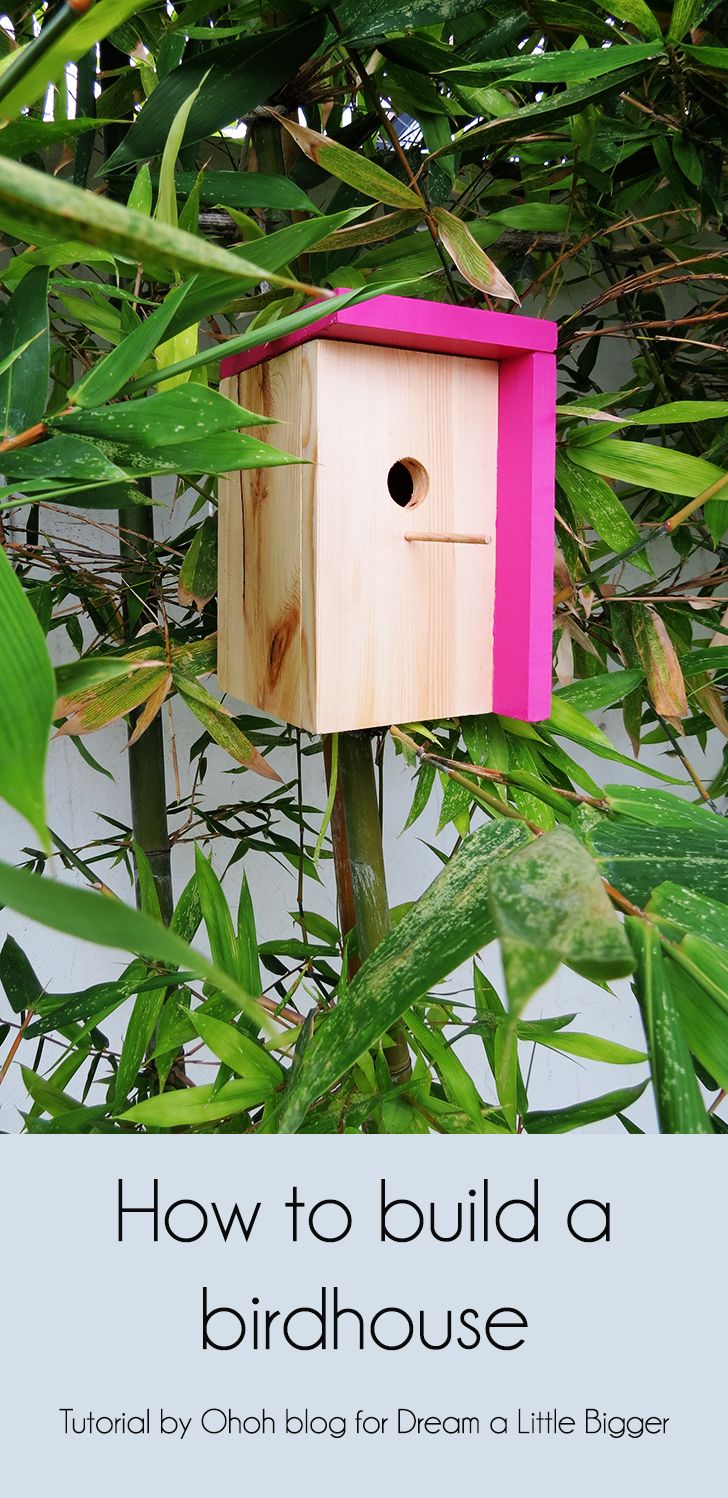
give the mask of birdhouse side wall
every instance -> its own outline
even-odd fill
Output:
[[[229,398],[257,414],[271,418],[271,427],[259,429],[261,438],[308,461],[301,464],[246,471],[226,476],[220,487],[219,647],[218,678],[223,689],[267,714],[301,726],[313,727],[315,715],[314,586],[314,507],[317,446],[316,437],[316,345],[298,347],[272,361],[231,376],[222,386]]]
[[[486,712],[492,707],[493,617],[495,586],[499,369],[494,361],[322,340],[310,347],[317,349],[316,606],[317,689],[316,730],[328,732]],[[413,459],[427,472],[428,488],[421,502],[401,507],[387,489],[390,470],[403,459]],[[463,544],[417,537],[478,535],[486,544]]]

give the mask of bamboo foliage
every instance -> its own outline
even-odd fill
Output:
[[[342,0],[339,5],[182,7],[100,0],[92,8],[7,6],[0,36],[0,716],[0,793],[37,841],[0,866],[0,901],[49,929],[130,954],[125,972],[73,994],[55,992],[47,945],[26,954],[9,935],[0,951],[0,1082],[22,1062],[28,1132],[235,1131],[558,1133],[605,1121],[637,1131],[629,1109],[666,1132],[724,1132],[728,1066],[728,728],[726,258],[728,30],[723,6],[702,2],[466,0]],[[218,479],[228,472],[291,462],[285,438],[218,391],[219,362],[391,288],[404,295],[556,318],[560,326],[553,697],[549,720],[531,725],[496,716],[385,726],[378,735],[323,745],[221,701],[214,682]],[[128,825],[99,820],[92,849],[67,847],[53,827],[60,789],[44,774],[50,735],[72,741],[83,758],[90,800],[108,767],[103,730],[123,723],[133,764]],[[388,908],[375,770],[413,780],[405,837],[416,870],[420,829],[432,823],[439,874],[408,908]],[[601,986],[629,977],[644,1030],[644,1049],[593,1033],[589,1013],[533,1016],[531,1002],[562,964]],[[589,1097],[543,1109],[527,1063],[534,1050],[627,1069],[625,1084],[606,1090],[599,1070]],[[231,868],[253,851],[268,854],[293,880],[276,939],[260,942],[248,877],[234,911]],[[160,865],[186,839],[196,843],[195,875],[175,902]],[[173,794],[165,791],[164,739],[181,719],[194,730],[190,773],[173,758]],[[204,780],[211,756],[231,773],[229,799],[216,806]],[[323,917],[309,895],[332,861],[339,895]],[[303,800],[303,756],[321,767],[318,804]],[[128,898],[113,896],[103,875],[119,865],[129,873]],[[504,959],[502,993],[485,973],[494,943]],[[115,565],[98,543],[99,528],[118,536]],[[153,522],[168,507],[163,541]]]

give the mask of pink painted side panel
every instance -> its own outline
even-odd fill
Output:
[[[525,721],[538,721],[550,716],[552,669],[555,430],[555,359],[550,353],[535,353],[504,361],[499,372],[499,411],[493,711]]]
[[[226,377],[274,357],[292,347],[314,338],[325,338],[488,359],[506,360],[527,352],[552,352],[556,344],[557,326],[549,321],[383,294],[368,301],[345,307],[297,332],[222,361],[221,374]]]

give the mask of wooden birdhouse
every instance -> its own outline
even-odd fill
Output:
[[[261,434],[307,463],[236,473],[221,485],[219,683],[226,691],[268,714],[319,734],[492,711],[534,721],[550,712],[553,568],[555,373],[555,324],[546,321],[386,295],[338,310],[301,332],[223,362],[223,391],[243,407],[282,423]]]

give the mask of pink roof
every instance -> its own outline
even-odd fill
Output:
[[[496,360],[505,359],[524,353],[552,353],[556,347],[557,326],[554,322],[513,313],[494,312],[392,295],[382,295],[364,302],[344,307],[293,334],[270,341],[251,350],[222,359],[221,376],[226,377],[270,359],[299,344],[318,338],[324,338]]]

